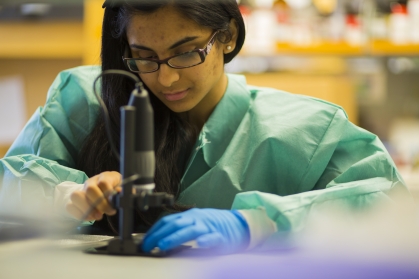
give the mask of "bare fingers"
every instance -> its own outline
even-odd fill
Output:
[[[86,196],[90,205],[95,207],[99,212],[109,215],[115,215],[116,211],[109,202],[108,199],[109,195],[120,185],[121,181],[121,175],[116,172],[104,172],[86,181],[85,188]]]
[[[69,213],[78,219],[85,217],[86,220],[102,220],[103,214],[114,215],[116,211],[109,202],[108,198],[111,193],[115,191],[119,191],[121,180],[121,175],[117,172],[104,172],[89,179],[85,182],[83,191],[74,191],[70,197],[71,201],[67,204],[66,208]]]
[[[87,199],[84,191],[76,191],[71,194],[71,200],[66,206],[66,210],[73,216],[78,220],[87,221],[99,220],[103,218],[103,213],[100,212],[95,208],[91,206]]]

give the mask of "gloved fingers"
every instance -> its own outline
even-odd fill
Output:
[[[153,225],[147,232],[147,233],[146,237],[153,234],[157,231],[162,227],[176,219],[181,218],[181,214],[183,213],[175,213],[177,214],[172,214],[164,217],[162,218]]]
[[[165,251],[175,248],[181,245],[186,242],[196,239],[204,234],[208,233],[206,226],[202,225],[195,224],[188,226],[176,231],[162,239],[158,241],[157,247],[158,246],[160,250]]]
[[[208,233],[198,237],[196,240],[197,243],[200,248],[212,248],[217,247],[222,245],[226,242],[223,236],[218,232],[214,232],[212,233]]]
[[[143,240],[142,249],[146,252],[150,252],[154,248],[158,246],[159,241],[176,232],[177,231],[194,224],[194,220],[191,218],[185,218],[181,216],[177,216],[177,218],[168,218],[164,221],[165,217],[155,225],[158,225],[158,229],[154,230],[153,229],[149,232],[148,232]],[[171,216],[166,216],[169,217]]]

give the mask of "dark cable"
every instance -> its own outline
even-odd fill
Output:
[[[112,137],[110,127],[111,127],[109,113],[105,103],[104,103],[102,98],[101,98],[97,92],[96,88],[96,84],[97,82],[102,76],[110,74],[124,75],[134,80],[135,82],[135,87],[138,89],[142,89],[143,87],[142,83],[139,78],[135,75],[129,72],[122,70],[104,70],[100,75],[95,78],[93,85],[93,90],[94,94],[98,101],[102,109],[105,122],[105,127],[107,135],[111,148],[112,152],[119,162],[120,160],[120,155],[116,147]]]

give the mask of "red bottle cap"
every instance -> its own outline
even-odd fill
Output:
[[[407,14],[407,9],[406,5],[404,5],[399,3],[395,3],[391,5],[391,9],[392,13],[399,14]]]

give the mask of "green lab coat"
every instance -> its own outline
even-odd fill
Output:
[[[181,183],[179,203],[200,207],[246,209],[263,208],[269,217],[276,225],[279,232],[300,230],[310,210],[318,204],[333,201],[340,201],[352,206],[364,206],[377,199],[387,199],[390,190],[398,189],[405,190],[404,184],[384,146],[375,135],[350,123],[344,111],[340,107],[321,100],[268,88],[253,87],[246,84],[244,77],[229,74],[227,91],[204,126],[187,164]],[[101,72],[98,66],[72,68],[60,73],[50,88],[45,106],[37,110],[0,163],[0,208],[4,210],[19,207],[27,212],[50,206],[53,199],[54,187],[65,180],[82,184],[88,177],[82,172],[74,169],[77,153],[101,112],[92,90],[92,81]]]

